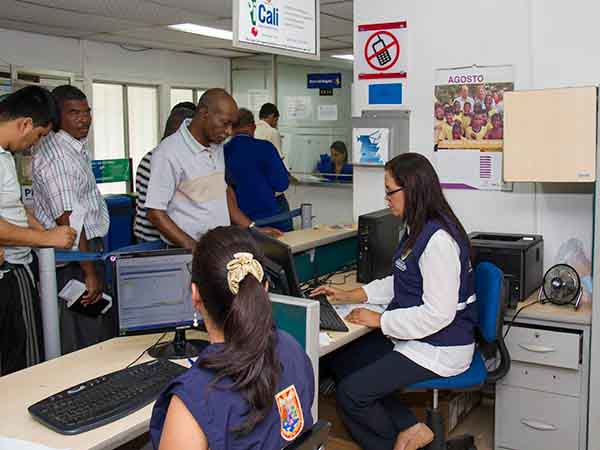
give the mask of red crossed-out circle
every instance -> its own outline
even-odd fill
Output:
[[[391,32],[380,30],[371,35],[365,44],[364,53],[365,60],[371,68],[380,71],[384,71],[393,67],[397,62],[400,55],[400,46],[397,38]],[[383,66],[379,66],[371,62],[380,54],[393,48],[396,47],[396,55],[389,63]],[[369,52],[371,42],[378,36],[386,36],[390,38],[391,42],[385,45],[385,47],[377,51]]]

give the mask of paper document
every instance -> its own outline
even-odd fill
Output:
[[[336,311],[340,317],[345,318],[352,311],[357,308],[363,308],[368,309],[375,312],[382,313],[384,312],[386,307],[382,305],[367,304],[361,303],[363,304],[349,304],[333,305]]]
[[[87,289],[86,285],[80,281],[76,279],[71,279],[63,288],[58,295],[61,299],[65,301],[67,308],[70,308],[83,296]],[[112,297],[103,292],[101,301],[105,301],[105,306],[98,312],[101,314],[105,314],[112,306]]]
[[[39,444],[6,437],[0,437],[0,450],[57,450],[52,448]],[[68,450],[67,448],[63,450]]]
[[[321,346],[325,346],[330,344],[331,343],[331,339],[327,333],[328,332],[320,332],[319,335],[319,343]]]
[[[79,247],[79,241],[80,239],[84,221],[86,214],[85,208],[79,207],[74,207],[69,217],[69,221],[70,227],[76,231],[76,238],[73,245],[72,250],[77,250]]]

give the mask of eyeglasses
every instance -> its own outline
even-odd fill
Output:
[[[392,195],[396,193],[404,190],[404,188],[402,187],[399,188],[391,191],[387,191],[386,189],[385,196],[385,197],[389,199]]]
[[[190,261],[185,264],[188,271],[191,276],[192,273],[192,261]]]

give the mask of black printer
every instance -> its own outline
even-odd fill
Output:
[[[473,249],[474,265],[486,261],[493,263],[503,271],[508,290],[505,300],[508,308],[515,308],[519,302],[529,297],[535,290],[541,286],[543,277],[543,238],[539,235],[473,232],[468,235]]]

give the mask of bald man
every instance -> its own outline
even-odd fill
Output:
[[[238,107],[232,97],[223,89],[210,89],[201,96],[194,118],[185,120],[177,132],[162,141],[153,154],[151,164],[151,172],[146,199],[147,217],[159,232],[162,240],[174,246],[192,249],[199,238],[207,231],[218,226],[230,225],[230,219],[224,172],[223,142],[232,132],[232,123],[237,118]],[[234,218],[234,223],[247,226],[252,223],[246,218]]]

